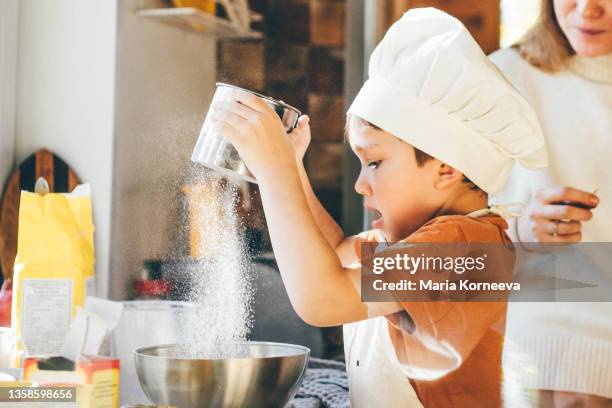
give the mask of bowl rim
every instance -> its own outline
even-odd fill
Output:
[[[155,349],[169,348],[179,345],[189,345],[189,343],[172,343],[168,344],[149,346],[138,348],[134,351],[134,357],[168,360],[185,361],[189,360],[196,361],[229,361],[250,360],[255,357],[225,358],[196,359],[188,358],[172,357],[172,358],[148,354],[146,354],[147,351]],[[242,344],[270,346],[288,348],[293,348],[302,352],[294,354],[281,356],[267,357],[262,357],[262,359],[272,359],[281,358],[300,357],[305,356],[309,358],[311,350],[307,347],[289,343],[270,342],[262,341],[246,341],[237,343]]]

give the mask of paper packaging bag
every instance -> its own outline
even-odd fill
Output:
[[[43,195],[22,191],[20,201],[18,236],[18,248],[15,264],[12,312],[12,324],[17,337],[16,355],[12,363],[19,367],[25,350],[26,355],[59,354],[77,306],[82,306],[88,291],[93,290],[94,262],[93,228],[90,185],[79,185],[73,192],[68,194],[50,193]]]

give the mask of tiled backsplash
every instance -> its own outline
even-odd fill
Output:
[[[260,0],[251,2],[251,8],[264,16],[264,22],[258,28],[265,32],[265,40],[226,40],[218,44],[218,80],[231,83],[283,100],[311,116],[312,142],[304,162],[315,190],[336,220],[340,221],[341,154],[343,139],[344,113],[343,82],[345,30],[345,0]]]

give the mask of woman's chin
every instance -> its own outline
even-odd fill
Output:
[[[570,42],[574,50],[578,55],[588,57],[596,57],[606,55],[612,53],[612,39],[608,39],[612,36],[607,32],[606,37],[607,41],[593,39],[583,38],[583,35],[578,35],[578,38],[575,38]]]

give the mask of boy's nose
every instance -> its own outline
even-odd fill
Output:
[[[371,194],[371,188],[369,184],[365,179],[363,172],[364,171],[361,171],[358,178],[355,183],[355,190],[358,194],[366,196],[370,196]]]

